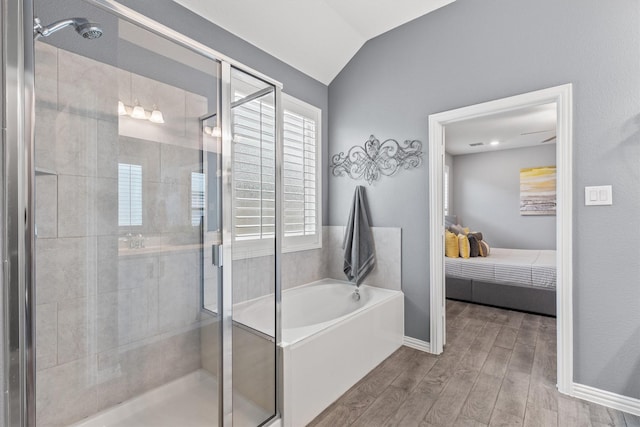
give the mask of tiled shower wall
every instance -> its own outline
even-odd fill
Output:
[[[36,47],[36,166],[42,173],[36,179],[37,354],[37,416],[40,427],[65,425],[200,368],[200,290],[199,228],[191,225],[191,171],[199,171],[198,117],[207,112],[206,98],[37,42]],[[118,162],[143,165],[143,225],[135,229],[124,229],[118,226]],[[118,99],[131,106],[136,98],[149,109],[154,102],[164,110],[166,124],[159,125],[116,115]],[[129,249],[123,238],[127,231],[145,235],[147,249]]]

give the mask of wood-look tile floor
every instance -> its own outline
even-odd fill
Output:
[[[383,362],[311,422],[309,426],[421,426],[525,426],[529,427],[602,426],[640,427],[640,418],[598,405],[561,395],[556,389],[556,320],[552,318],[448,300],[446,309],[447,319],[447,344],[443,355],[437,356],[403,346]]]

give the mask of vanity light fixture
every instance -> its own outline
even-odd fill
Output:
[[[118,116],[124,116],[128,115],[132,118],[142,120],[148,120],[153,123],[160,124],[165,123],[164,117],[162,112],[158,109],[156,105],[153,106],[153,110],[149,112],[142,107],[136,98],[134,106],[129,106],[125,105],[122,101],[118,101]]]
[[[220,127],[216,126],[214,127],[208,126],[204,126],[204,133],[215,138],[217,138],[221,137],[221,131]]]
[[[156,105],[154,105],[150,116],[149,119],[150,122],[161,124],[165,122],[163,116],[162,112],[158,109]]]
[[[135,105],[131,113],[131,117],[137,119],[147,119],[146,112],[142,106],[141,106],[137,100],[136,99]]]
[[[496,146],[500,144],[501,143],[497,140],[494,140],[490,142],[491,147],[492,146]]]
[[[123,102],[122,101],[118,101],[118,115],[121,116],[126,115],[128,114],[126,110],[126,108]]]

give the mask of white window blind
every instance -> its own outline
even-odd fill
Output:
[[[234,228],[236,241],[249,240],[258,240],[275,236],[275,124],[274,107],[263,100],[259,98],[234,107],[233,112],[233,132],[234,162],[233,166],[234,216]],[[243,99],[244,95],[236,92],[235,100]]]
[[[191,172],[191,220],[192,226],[200,226],[204,216],[205,202],[205,174],[197,172]]]
[[[119,226],[142,226],[142,166],[132,164],[118,163],[118,222]]]
[[[257,99],[233,108],[234,160],[234,228],[236,241],[255,241],[267,238],[273,238],[275,229],[275,143],[274,106],[265,100]],[[284,115],[283,120],[283,202],[284,250],[301,250],[321,245],[320,169],[319,164],[320,110],[283,94]],[[243,94],[236,94],[235,100],[243,98]]]
[[[284,127],[283,172],[284,188],[283,197],[284,233],[285,237],[311,235],[316,233],[317,222],[316,199],[317,194],[316,135],[316,121],[312,118],[287,110],[284,110]]]

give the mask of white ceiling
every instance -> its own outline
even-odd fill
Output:
[[[456,0],[235,0],[173,0],[176,2],[308,75],[328,85],[358,51],[366,41],[405,23],[450,3]]]
[[[544,144],[555,144],[556,140],[544,141],[556,135],[556,103],[530,107],[473,119],[466,120],[450,124],[445,126],[445,151],[452,155],[471,154],[480,152],[536,146]],[[468,144],[480,143],[484,145],[472,147]],[[498,145],[490,145],[490,141],[499,141]]]

